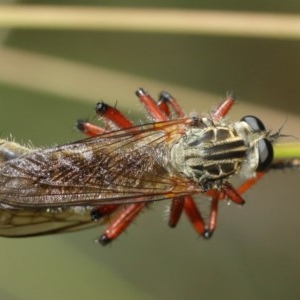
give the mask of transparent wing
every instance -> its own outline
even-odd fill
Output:
[[[199,191],[197,185],[175,173],[169,161],[169,150],[171,146],[184,132],[186,119],[150,124],[117,131],[104,134],[100,136],[57,147],[41,150],[37,150],[0,164],[0,203],[18,208],[41,208],[75,206],[98,205],[108,203],[121,203],[140,201],[150,201],[170,198]]]
[[[69,232],[89,228],[100,224],[97,222],[91,221],[90,212],[90,208],[78,207],[68,207],[70,208],[50,209],[45,210],[29,209],[23,210],[17,209],[0,209],[0,236],[11,237],[23,237],[57,233],[60,232]],[[101,224],[105,222],[106,218],[102,218]]]

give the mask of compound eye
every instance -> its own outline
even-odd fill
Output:
[[[255,132],[260,131],[264,131],[265,129],[265,127],[261,120],[254,116],[248,115],[250,116],[245,116],[240,120],[246,122],[252,129]]]
[[[259,172],[265,171],[270,165],[272,163],[274,154],[273,149],[273,147],[270,141],[266,139],[262,139],[258,141],[257,145],[258,149],[259,159],[258,165],[256,171]]]

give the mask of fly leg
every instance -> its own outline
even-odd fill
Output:
[[[206,237],[208,232],[206,226],[205,227],[205,222],[202,216],[200,211],[194,201],[192,197],[188,196],[184,196],[184,211],[188,218],[190,222],[198,234],[203,235],[201,236]]]
[[[259,181],[265,174],[266,173],[261,172],[257,172],[255,177],[247,179],[237,188],[236,189],[232,187],[232,185],[227,182],[223,183],[223,189],[220,191],[217,190],[219,200],[228,199],[237,204],[242,205],[246,202],[245,201],[240,195],[244,193]],[[215,190],[210,190],[206,192],[207,197],[208,196],[213,197]]]
[[[164,111],[163,106],[171,107],[177,117],[181,118],[185,117],[185,114],[174,97],[172,95],[165,91],[164,91],[160,93],[158,103],[157,105]],[[165,111],[166,115],[170,117],[170,111],[168,108],[168,112]]]
[[[236,189],[232,187],[232,185],[227,182],[224,183],[221,191],[217,190],[211,190],[206,193],[206,195],[209,195],[212,199],[209,218],[208,227],[207,232],[206,230],[207,236],[205,237],[211,237],[216,227],[217,219],[218,205],[219,201],[225,199],[229,199],[233,202],[239,205],[243,205],[246,201],[240,196],[260,180],[265,173],[257,172],[255,177],[247,180],[243,183]]]
[[[140,203],[130,204],[124,208],[125,209],[115,216],[107,227],[104,233],[99,237],[98,242],[103,246],[108,244],[112,241],[116,239],[119,235],[123,233],[125,230],[132,222],[142,210],[146,205],[146,202],[138,202]]]
[[[262,178],[265,173],[261,172],[257,172],[255,177],[251,178],[247,180],[237,188],[237,192],[240,194],[243,194],[245,192],[255,184]]]
[[[95,110],[98,116],[111,125],[118,128],[118,129],[127,128],[134,126],[134,124],[129,120],[119,111],[116,108],[109,105],[103,102],[99,102],[96,106]],[[88,136],[98,136],[96,135],[102,134],[109,131],[109,130],[92,124],[88,122],[86,122],[82,120],[78,120],[77,123],[77,128]]]
[[[77,129],[84,133],[86,135],[91,137],[99,135],[104,133],[108,131],[105,129],[95,125],[83,120],[78,120],[76,125]]]
[[[228,94],[226,99],[214,110],[213,110],[211,115],[213,120],[217,122],[218,122],[227,115],[227,114],[231,108],[234,104],[235,103],[235,99],[232,95]]]

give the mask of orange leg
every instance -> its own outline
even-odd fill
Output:
[[[176,226],[179,221],[180,218],[185,205],[185,197],[177,197],[173,199],[172,198],[170,209],[169,219],[168,224],[172,228]]]
[[[212,198],[210,213],[209,222],[209,228],[207,231],[207,236],[203,236],[207,238],[211,237],[216,227],[217,221],[218,206],[219,200],[219,192],[216,190],[215,189]]]
[[[186,214],[189,220],[196,231],[197,232],[201,235],[204,236],[206,236],[207,231],[205,225],[205,223],[199,210],[194,201],[192,197],[188,196],[185,197],[184,208],[185,214]]]
[[[139,202],[141,203],[131,204],[125,207],[124,211],[123,211],[114,218],[110,223],[103,234],[102,234],[98,240],[100,244],[105,245],[106,245],[117,238],[132,222],[146,205],[146,203],[144,202]]]
[[[163,93],[162,91],[159,97],[158,106],[160,107],[164,102],[166,105],[170,105],[174,111],[176,116],[180,118],[184,117],[185,115],[175,98],[170,94],[168,92],[164,91]],[[168,114],[167,112],[167,116],[170,116],[170,111]]]
[[[81,131],[86,135],[91,137],[99,135],[105,133],[106,131],[105,129],[82,120],[78,120],[77,123],[77,129]]]
[[[130,121],[119,111],[116,108],[109,105],[103,102],[99,102],[96,106],[96,114],[100,116],[105,118],[103,119],[110,121],[116,126],[121,129],[122,128],[127,128],[132,127],[135,125]]]
[[[228,96],[217,108],[212,114],[212,117],[214,121],[218,121],[227,115],[227,114],[231,108],[234,104],[235,103],[235,99],[230,95],[228,95]]]
[[[136,92],[136,94],[139,99],[144,106],[150,116],[152,117],[153,121],[165,121],[169,119],[165,112],[159,109],[155,100],[147,93],[141,88],[139,88]]]

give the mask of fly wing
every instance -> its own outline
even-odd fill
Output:
[[[15,159],[10,160],[0,165],[0,203],[19,208],[49,208],[49,207],[98,205],[108,203],[124,203],[128,202],[158,200],[198,191],[187,179],[175,174],[168,160],[170,147],[182,134],[178,127],[183,126],[184,121],[174,120],[161,123],[155,123],[107,133],[100,136],[57,147],[41,150],[37,150]]]
[[[89,228],[100,224],[97,222],[91,221],[90,212],[90,208],[78,207],[70,207],[66,208],[41,210],[35,209],[8,209],[10,208],[0,209],[0,236],[9,237],[23,237],[50,234],[61,232],[69,232]],[[104,217],[100,222],[104,223],[105,219]]]

